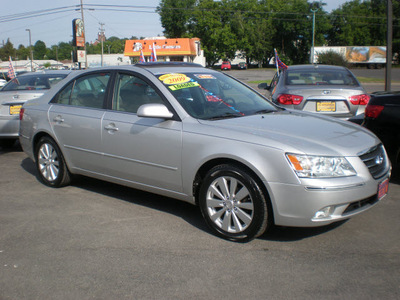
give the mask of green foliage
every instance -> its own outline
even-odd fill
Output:
[[[164,31],[165,36],[170,38],[197,37],[201,39],[202,47],[209,65],[213,65],[222,58],[233,59],[239,50],[241,56],[246,58],[248,63],[256,61],[261,65],[269,62],[274,55],[273,49],[276,48],[282,61],[288,64],[308,63],[312,44],[313,14],[311,9],[315,9],[315,46],[361,46],[386,45],[386,0],[354,0],[348,1],[330,13],[324,12],[324,6],[316,7],[311,5],[316,1],[308,0],[192,0],[161,0],[157,8]],[[70,59],[73,48],[71,42],[62,42],[49,48],[41,41],[37,41],[33,47],[34,59],[41,59],[46,58],[59,60]],[[12,41],[8,40],[0,50],[0,59],[7,60],[10,55],[12,58],[25,59],[30,56],[30,49],[21,45],[15,50]],[[392,1],[393,7],[393,53],[400,53],[400,20],[400,1]],[[104,53],[123,53],[126,38],[111,37],[104,42]],[[101,54],[101,44],[87,44],[87,54]],[[138,39],[133,36],[129,39]]]
[[[344,57],[338,53],[337,53],[333,51],[326,51],[328,52],[318,54],[318,64],[332,65],[348,67],[348,64]]]
[[[39,40],[38,40],[33,47],[33,58],[39,60],[45,59],[45,57],[47,50],[46,45],[43,41]]]

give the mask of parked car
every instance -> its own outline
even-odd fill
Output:
[[[400,167],[400,91],[398,92],[379,92],[371,94],[371,98],[365,110],[365,118],[363,124],[363,126],[375,133],[381,140],[386,148],[391,161],[398,174]]]
[[[147,63],[134,66],[105,67],[71,73],[63,83],[40,98],[26,102],[21,110],[20,142],[24,151],[34,160],[41,181],[48,186],[57,187],[69,184],[73,174],[84,175],[179,199],[199,206],[206,222],[215,234],[233,241],[247,241],[259,236],[273,224],[289,226],[319,226],[346,219],[365,211],[378,202],[387,192],[390,164],[383,146],[375,135],[362,127],[348,122],[280,108],[241,82],[220,72],[204,68],[197,64],[173,63]]]
[[[267,97],[280,106],[292,109],[322,114],[347,120],[363,113],[370,97],[353,74],[346,68],[338,66],[314,65],[294,65],[279,73],[276,73],[272,80],[270,85],[260,84],[259,88],[267,89]]]
[[[0,89],[8,82],[4,79],[1,79],[0,77]]]
[[[68,75],[69,71],[40,71],[42,72],[23,73],[7,83],[0,91],[0,147],[11,147],[18,138],[19,122],[19,111],[23,104],[28,100],[42,96],[50,88]]]
[[[243,62],[240,62],[238,65],[238,69],[243,69],[243,70],[247,69],[247,63]]]
[[[221,65],[221,70],[231,70],[231,63],[228,61],[223,61]]]

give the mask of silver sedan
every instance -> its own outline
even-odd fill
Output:
[[[370,97],[352,73],[346,68],[338,66],[316,65],[294,65],[283,71],[275,74],[270,85],[260,84],[259,88],[267,89],[267,97],[273,102],[278,105],[286,108],[316,113],[335,117],[346,120],[363,114]]]
[[[228,75],[193,64],[174,63],[151,63],[138,65],[94,69],[70,74],[63,83],[40,98],[26,102],[21,111],[20,141],[24,151],[35,161],[38,174],[43,183],[51,187],[59,187],[69,184],[76,173],[179,199],[199,206],[206,222],[215,234],[232,241],[248,241],[260,235],[273,224],[288,226],[319,226],[350,218],[370,208],[386,195],[391,167],[384,148],[374,134],[359,126],[343,121],[308,113],[291,111],[275,106],[258,93]]]
[[[19,124],[19,115],[20,109],[24,103],[28,100],[40,97],[49,89],[68,75],[70,71],[59,71],[48,70],[36,72],[24,73],[9,81],[0,91],[0,147],[11,147],[18,138]]]

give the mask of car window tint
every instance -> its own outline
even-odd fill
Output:
[[[37,90],[50,89],[50,87],[61,80],[67,76],[65,75],[61,75],[53,74],[55,75],[43,74],[32,74],[28,75],[22,76],[12,79],[3,89],[4,91],[25,90]]]
[[[113,99],[113,109],[119,111],[124,111],[134,113],[136,113],[139,107],[144,104],[153,103],[163,103],[163,100],[151,86],[143,80],[131,74],[118,74],[116,86]]]
[[[71,82],[66,86],[55,96],[51,102],[61,104],[86,107],[101,108],[103,107],[104,99],[110,77],[110,73],[95,73],[97,74],[92,74],[81,77]]]
[[[285,81],[286,85],[343,85],[358,86],[358,82],[352,74],[346,70],[295,70],[291,71],[290,68],[286,73],[286,79]]]
[[[103,108],[104,99],[110,77],[110,73],[95,73],[97,74],[92,74],[81,77],[75,81],[71,94],[70,99],[70,105],[97,108]]]
[[[68,105],[70,103],[70,99],[73,86],[74,82],[72,82],[69,84],[58,93],[52,101],[52,103],[56,103]]]

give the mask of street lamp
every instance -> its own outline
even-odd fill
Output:
[[[31,63],[31,72],[33,72],[33,53],[32,48],[31,37],[31,33],[30,29],[27,29],[25,30],[29,32],[29,45],[30,49]]]
[[[322,5],[326,5],[326,3],[316,2],[316,1],[311,4],[311,7],[313,8],[310,9],[313,14],[313,18],[312,33],[312,46],[310,56],[310,63],[313,64],[314,62],[314,54],[315,36],[315,13],[320,9]]]

